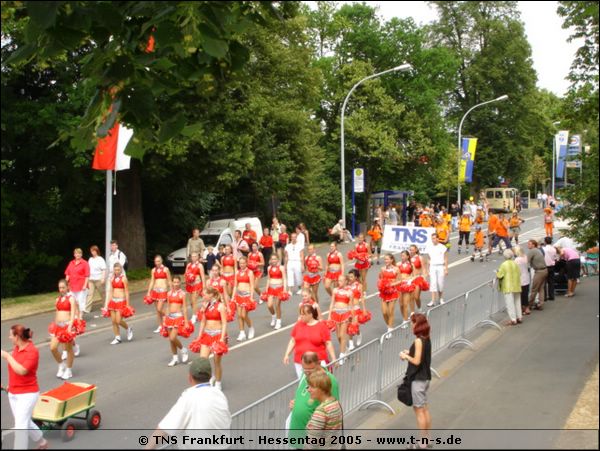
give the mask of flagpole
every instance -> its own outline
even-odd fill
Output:
[[[106,173],[107,176],[106,181],[106,193],[105,236],[105,254],[107,267],[105,285],[105,290],[106,296],[108,296],[109,290],[109,275],[112,269],[108,267],[109,263],[110,249],[110,242],[112,238],[112,176],[113,178],[112,170],[107,170]],[[104,303],[107,300],[103,300]]]

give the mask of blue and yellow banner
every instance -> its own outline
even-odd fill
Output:
[[[477,143],[477,138],[462,138],[461,149],[461,159],[459,173],[459,182],[471,183],[472,181],[473,172],[475,155]]]

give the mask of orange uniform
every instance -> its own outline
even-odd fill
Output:
[[[441,223],[436,225],[436,232],[440,243],[444,244],[448,243],[449,233],[448,225],[444,222]]]
[[[475,245],[476,249],[482,249],[484,245],[484,234],[482,230],[477,230],[475,233],[475,238],[474,236],[475,241]]]
[[[495,228],[495,232],[497,236],[502,237],[507,237],[509,236],[508,231],[509,225],[507,220],[506,219],[502,219],[501,221],[499,218]]]
[[[496,232],[496,228],[499,221],[498,217],[496,214],[492,214],[489,218],[488,223],[488,233],[491,234],[495,234]]]
[[[428,214],[423,214],[418,218],[420,218],[420,222],[419,222],[421,227],[432,227],[433,224],[431,216]]]
[[[471,218],[468,216],[464,215],[460,218],[459,223],[459,231],[464,232],[470,232],[472,223]]]

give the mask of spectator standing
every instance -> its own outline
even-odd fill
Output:
[[[577,281],[580,276],[581,264],[580,255],[576,250],[568,248],[558,248],[560,255],[560,259],[566,260],[566,264],[568,284],[568,289],[566,297],[573,297],[577,283]]]
[[[548,195],[545,193],[543,193],[541,197],[542,199],[542,208],[546,208],[547,206]]]
[[[100,295],[102,301],[104,302],[105,298],[105,286],[107,269],[106,266],[106,262],[102,256],[99,247],[93,244],[90,248],[91,256],[88,261],[90,273],[88,285],[88,291],[85,308],[82,312],[90,314],[92,310],[95,291],[97,290]]]
[[[340,402],[332,393],[332,381],[324,371],[312,372],[308,377],[308,391],[312,400],[319,403],[312,415],[306,427],[307,436],[314,444],[306,445],[304,449],[341,449],[342,446],[339,441],[335,442],[331,439],[334,431],[341,431],[343,428],[343,414]],[[323,447],[318,444],[320,438],[325,438],[327,444]]]
[[[212,268],[215,264],[218,266],[220,265],[220,258],[222,254],[222,251],[216,254],[214,252],[214,247],[209,245],[207,248],[207,251],[205,259],[206,261],[206,268],[205,273],[209,273]],[[220,250],[222,246],[224,245],[220,245]]]
[[[291,238],[291,242],[285,246],[285,267],[287,275],[287,284],[291,292],[293,292],[295,286],[298,286],[298,290],[296,294],[301,294],[303,281],[302,274],[304,271],[304,260],[305,262],[303,247],[297,242],[297,233],[292,233]]]
[[[522,310],[520,304],[520,295],[521,289],[520,270],[518,265],[513,260],[514,255],[511,250],[506,249],[503,254],[505,260],[500,266],[495,276],[500,280],[500,290],[504,295],[505,302],[511,325],[515,325],[522,322]]]
[[[300,225],[298,225],[295,230],[297,238],[297,242],[299,246],[303,249],[305,249],[306,245],[306,237],[302,231]]]
[[[209,359],[200,357],[192,362],[189,369],[188,380],[190,387],[183,392],[177,402],[160,422],[148,443],[145,449],[154,449],[160,441],[159,437],[176,434],[197,436],[201,434],[206,434],[206,438],[216,435],[227,434],[231,426],[231,416],[226,395],[219,389],[210,385],[212,371]],[[183,443],[180,436],[180,443]],[[224,444],[223,448],[228,447]]]
[[[274,239],[279,261],[283,264],[285,263],[284,259],[285,255],[284,251],[289,241],[289,236],[285,225],[280,225],[280,232],[278,236],[278,240]]]
[[[117,240],[112,240],[110,244],[111,248],[111,251],[108,257],[108,267],[109,277],[112,277],[113,273],[114,263],[120,263],[123,270],[123,274],[125,274],[125,266],[127,262],[127,258],[125,254],[120,250],[119,251],[119,246]]]
[[[536,295],[539,295],[539,305],[535,307],[538,310],[543,310],[543,306],[545,298],[544,293],[544,287],[548,276],[548,272],[544,256],[542,252],[538,247],[538,244],[536,240],[528,240],[528,265],[534,270],[534,274],[529,295],[529,304],[525,314],[527,314],[534,306]]]
[[[515,246],[513,249],[515,256],[515,263],[519,266],[521,277],[520,276],[521,286],[520,298],[521,300],[521,312],[525,315],[528,308],[528,299],[531,277],[527,259],[527,257],[519,246]]]
[[[537,194],[537,202],[538,208],[542,208],[542,194],[543,193],[539,192]]]
[[[48,444],[39,428],[32,420],[32,413],[39,397],[39,388],[37,378],[37,371],[39,363],[39,353],[32,341],[32,331],[19,323],[10,327],[9,338],[13,346],[12,353],[2,350],[0,357],[8,362],[8,399],[15,422],[15,432],[14,449],[28,449],[28,437],[39,444],[36,449],[48,449]]]
[[[86,310],[87,296],[87,289],[90,272],[89,263],[82,258],[83,252],[81,248],[76,248],[74,251],[74,259],[68,265],[64,273],[69,289],[77,302],[78,312],[77,317],[82,318],[82,312]]]
[[[451,231],[454,232],[457,230],[460,216],[459,215],[459,211],[458,204],[456,203],[452,203],[450,207],[449,212],[451,216]]]
[[[390,210],[389,214],[390,218],[390,224],[395,226],[399,224],[398,223],[399,217],[395,207],[392,207]]]
[[[251,229],[251,225],[252,224],[248,223],[245,225],[245,229],[242,234],[242,238],[248,245],[249,249],[251,249],[254,242],[257,242],[257,235],[255,231]]]
[[[429,257],[424,261],[426,262],[424,270],[425,276],[430,278],[430,289],[432,296],[431,302],[427,304],[429,308],[435,306],[439,300],[439,304],[444,304],[443,296],[444,280],[448,273],[448,248],[439,242],[438,235],[434,233],[432,236],[432,243],[428,244],[424,252]]]
[[[299,226],[299,228],[302,234],[304,235],[305,239],[305,244],[306,246],[310,245],[310,234],[305,224],[304,223],[300,223]]]
[[[552,244],[552,237],[545,237],[544,242],[546,244],[542,247],[545,261],[548,271],[548,275],[545,286],[545,290],[546,300],[550,301],[554,301],[555,297],[554,288],[555,284],[554,280],[555,266],[556,262],[558,259],[558,254],[556,248]]]
[[[192,232],[192,237],[188,239],[186,255],[187,261],[188,263],[191,262],[191,254],[195,252],[199,254],[197,255],[202,258],[204,256],[205,246],[204,242],[200,236],[200,228],[194,228]]]
[[[241,256],[245,256],[246,258],[249,253],[250,248],[247,242],[242,237],[242,233],[239,229],[234,232],[234,241],[232,245],[232,249],[234,258],[237,261]]]
[[[273,252],[274,240],[273,236],[271,236],[269,228],[265,227],[263,231],[263,235],[259,241],[259,248],[262,253],[264,257],[264,262],[270,262],[270,259]],[[263,274],[266,275],[267,273],[268,265],[264,264],[264,270]]]
[[[411,391],[413,402],[413,409],[415,413],[418,427],[420,429],[422,438],[428,438],[428,432],[431,428],[432,423],[430,413],[428,407],[427,392],[430,384],[431,376],[431,355],[430,326],[425,315],[417,313],[411,316],[412,331],[416,338],[409,350],[405,350],[400,353],[400,358],[408,362],[407,376],[412,380],[411,385]]]

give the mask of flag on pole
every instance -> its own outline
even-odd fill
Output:
[[[129,129],[116,121],[106,136],[100,139],[96,148],[92,168],[98,170],[125,170],[130,168],[130,156],[125,155],[124,151],[133,134],[133,130]]]
[[[556,171],[555,176],[559,179],[563,179],[565,171],[567,154],[567,147],[568,143],[569,131],[565,130],[561,130],[555,136],[556,163]]]
[[[473,174],[474,162],[475,155],[477,143],[477,138],[462,138],[461,149],[462,154],[461,158],[459,176],[459,182],[471,183]]]

